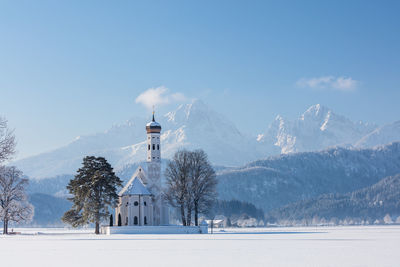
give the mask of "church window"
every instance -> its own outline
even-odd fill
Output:
[[[144,224],[147,225],[147,218],[148,217],[144,216]]]
[[[139,202],[138,204],[138,201],[135,201],[134,204],[134,206],[138,206]]]
[[[148,150],[150,150],[150,143],[148,146]]]
[[[157,150],[161,149],[160,148],[160,145],[158,143],[157,145]]]
[[[128,225],[128,217],[126,217],[126,225]]]
[[[136,215],[134,218],[134,225],[138,225],[138,218]]]
[[[153,144],[153,150],[155,150],[155,144]]]
[[[144,206],[147,206],[147,204],[145,200],[144,202]]]

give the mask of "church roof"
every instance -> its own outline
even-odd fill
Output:
[[[146,124],[147,127],[161,127],[161,125],[157,122],[152,120],[152,121]]]
[[[152,121],[146,124],[146,129],[149,133],[149,131],[153,131],[160,132],[161,130],[161,125],[157,122],[155,120],[154,115],[154,111],[153,114]]]
[[[152,195],[144,185],[140,179],[141,178],[135,177],[132,182],[127,188],[127,190],[121,195]]]
[[[120,196],[127,195],[152,195],[143,183],[143,181],[146,181],[146,178],[145,173],[142,167],[140,165],[138,168],[131,178],[124,187],[119,193]]]

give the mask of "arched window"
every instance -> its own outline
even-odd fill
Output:
[[[145,200],[144,202],[144,206],[147,206],[147,204]]]
[[[153,144],[153,150],[155,150],[155,144]]]
[[[138,201],[135,201],[134,204],[134,206],[138,206],[139,202],[138,204]]]
[[[161,149],[160,148],[160,145],[158,143],[157,145],[157,150]]]
[[[150,143],[148,146],[148,150],[150,150]]]
[[[128,225],[128,217],[126,217],[126,225]]]
[[[147,225],[147,218],[148,217],[144,216],[144,224]]]
[[[136,215],[134,218],[134,225],[138,225],[138,218]]]

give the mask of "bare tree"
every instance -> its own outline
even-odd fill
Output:
[[[190,153],[190,157],[191,161],[190,166],[190,189],[189,191],[191,196],[190,198],[193,204],[194,213],[195,225],[198,226],[198,219],[199,213],[207,213],[212,207],[212,205],[215,201],[217,196],[216,187],[217,183],[216,176],[215,172],[208,160],[207,154],[202,150],[196,150]]]
[[[174,207],[180,208],[182,223],[185,226],[191,226],[192,214],[194,210],[195,225],[198,226],[198,214],[207,212],[211,207],[216,198],[216,185],[217,183],[215,173],[207,158],[206,153],[202,150],[190,151],[182,150],[177,152],[169,163],[165,172],[166,182],[165,199]]]
[[[181,215],[182,223],[184,226],[189,225],[186,218],[185,216],[189,200],[188,198],[189,196],[188,192],[189,186],[190,155],[190,152],[186,150],[181,150],[176,152],[172,160],[168,164],[165,172],[166,182],[167,187],[164,194],[164,198],[169,202],[171,206],[179,208]]]
[[[27,197],[25,192],[25,188],[28,183],[28,179],[21,178],[22,172],[15,167],[8,167],[0,166],[0,218],[3,222],[3,234],[8,234],[8,226],[9,222],[14,222],[18,223],[23,222],[28,222],[32,219],[33,213],[33,206],[27,201]]]
[[[11,158],[11,157],[15,152],[15,148],[16,144],[15,139],[14,132],[8,128],[7,121],[7,120],[1,117],[0,118],[0,163]]]

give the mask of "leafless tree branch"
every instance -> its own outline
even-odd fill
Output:
[[[7,124],[7,120],[4,118],[0,117],[0,163],[7,160],[11,159],[11,158],[15,153],[16,142],[15,139],[14,131],[9,129]]]

